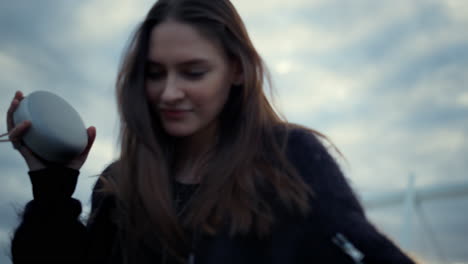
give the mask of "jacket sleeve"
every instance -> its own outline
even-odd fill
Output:
[[[80,222],[79,217],[81,210],[81,203],[77,200],[71,197],[75,189],[79,172],[71,169],[60,167],[56,167],[35,171],[28,172],[30,177],[33,189],[33,200],[29,202],[26,206],[22,216],[22,221],[15,232],[11,246],[13,263],[77,263],[84,253],[84,249],[86,237],[86,230],[84,225]]]
[[[373,226],[366,217],[363,209],[335,161],[320,141],[311,133],[304,131],[297,131],[291,134],[291,154],[296,162],[296,167],[303,178],[312,189],[311,206],[312,214],[307,222],[314,223],[306,226],[304,234],[304,248],[307,255],[307,240],[311,237],[322,236],[321,244],[326,248],[321,254],[325,254],[346,259],[351,263],[380,264],[410,264],[414,262],[409,258],[390,240]],[[358,252],[362,253],[361,258]]]
[[[79,171],[62,167],[54,167],[36,171],[29,172],[33,190],[33,200],[26,205],[19,227],[15,231],[11,245],[12,260],[14,264],[25,263],[91,263],[93,259],[102,258],[102,253],[98,256],[96,252],[109,252],[110,242],[104,243],[89,243],[99,237],[104,238],[99,235],[97,224],[102,224],[106,216],[97,209],[102,202],[93,200],[93,210],[92,214],[96,215],[95,219],[86,226],[80,221],[80,215],[82,210],[81,203],[71,197],[75,189]],[[113,239],[109,235],[106,239]],[[95,248],[99,245],[99,250]]]

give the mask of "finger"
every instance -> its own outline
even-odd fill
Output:
[[[88,135],[88,144],[86,149],[84,150],[88,152],[90,152],[89,151],[93,145],[97,135],[97,131],[95,127],[93,126],[92,126],[87,129]]]
[[[96,137],[96,129],[93,125],[87,129],[88,139],[88,143],[86,147],[82,153],[76,158],[71,161],[68,165],[71,168],[78,170],[80,169],[86,160],[91,148],[92,148],[94,142]]]
[[[93,126],[92,126],[87,129],[88,139],[88,143],[85,149],[81,155],[79,156],[86,157],[89,153],[90,149],[91,149],[96,137],[97,131],[96,133],[96,128]]]
[[[7,113],[7,129],[9,130],[13,129],[14,125],[13,118],[13,114],[16,110],[19,105],[19,104],[24,98],[24,97],[21,91],[17,91],[12,101]]]
[[[22,122],[12,129],[9,134],[9,138],[12,140],[16,140],[15,141],[22,138],[26,131],[30,128],[31,124],[32,123],[28,120]]]
[[[35,156],[32,151],[21,142],[20,141],[17,145],[19,146],[16,148],[26,160],[30,159]]]
[[[19,100],[20,102],[23,98],[24,100],[24,96],[22,92],[21,91],[17,91],[15,94],[15,98]]]
[[[13,115],[13,114],[16,110],[19,104],[19,101],[16,99],[14,99],[11,103],[7,113],[7,130],[9,131],[13,129],[14,128]]]
[[[12,142],[15,148],[19,149],[20,145],[20,143],[24,135],[28,130],[31,126],[31,122],[29,121],[24,121],[10,131],[9,138]]]

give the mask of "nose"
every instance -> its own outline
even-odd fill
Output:
[[[179,81],[177,80],[177,76],[173,75],[169,75],[167,78],[162,91],[160,99],[161,103],[166,104],[171,104],[179,101],[183,99],[185,95],[182,89],[181,89]]]

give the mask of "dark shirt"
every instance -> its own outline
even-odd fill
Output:
[[[379,264],[407,264],[414,263],[390,240],[376,229],[367,219],[363,209],[336,163],[319,140],[311,133],[301,130],[295,130],[290,133],[286,155],[304,180],[313,190],[314,194],[310,201],[311,212],[306,217],[302,217],[279,213],[271,234],[267,239],[260,239],[252,235],[229,236],[228,232],[220,232],[214,236],[201,236],[195,251],[195,263],[200,264],[224,263],[228,264],[241,263],[257,263],[274,264],[287,263],[304,264],[308,263]],[[80,221],[81,203],[71,197],[76,184],[78,172],[70,169],[57,167],[29,173],[33,187],[34,200],[26,205],[22,221],[15,233],[12,243],[12,257],[14,263],[121,263],[118,234],[116,226],[112,219],[115,206],[112,199],[102,197],[94,191],[93,195],[91,216],[86,226]],[[344,239],[356,250],[349,252],[336,242]],[[149,263],[161,263],[159,258],[149,254],[146,258]],[[358,257],[355,252],[363,253],[363,260],[358,263]],[[189,191],[183,202],[188,200],[194,190]]]

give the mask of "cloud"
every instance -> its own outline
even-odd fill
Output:
[[[3,86],[2,88],[0,100],[3,106],[9,102],[13,97],[16,90],[30,91],[34,90],[38,82],[42,82],[42,77],[38,68],[36,68],[34,64],[30,64],[25,60],[13,53],[3,52],[0,51],[0,66],[2,70],[2,74],[0,76],[0,82]],[[2,121],[2,126],[4,123]]]
[[[0,77],[0,81],[7,86],[13,85],[17,83],[18,76],[29,76],[32,78],[36,77],[37,79],[37,74],[33,71],[29,70],[27,64],[22,63],[15,58],[8,54],[1,52],[0,55],[0,67],[5,71]]]
[[[334,111],[338,105],[341,109],[353,106],[361,97],[363,90],[368,87],[369,83],[373,82],[375,77],[372,71],[364,72],[358,77],[349,73],[313,66],[308,67],[305,65],[295,64],[291,68],[290,72],[281,76],[276,79],[281,106],[287,114],[292,116],[299,115],[303,117],[314,115],[317,113],[327,111]]]
[[[467,131],[457,123],[464,122],[463,111],[467,71],[464,52],[455,50],[468,42],[460,24],[450,16],[444,21],[445,12],[436,9],[438,2],[416,3],[401,2],[363,6],[353,3],[349,10],[343,7],[345,19],[339,18],[331,27],[329,21],[319,21],[323,17],[340,12],[329,9],[324,5],[319,9],[324,14],[313,20],[314,12],[307,9],[312,18],[308,20],[291,16],[270,19],[271,25],[267,31],[261,28],[260,47],[272,66],[280,100],[280,107],[291,120],[324,128],[353,158],[352,167],[360,169],[353,176],[362,185],[379,185],[379,180],[370,180],[383,171],[394,170],[400,175],[407,175],[412,167],[424,168],[428,160],[438,160],[439,167],[450,158],[453,152],[464,151],[464,146],[460,138]],[[451,133],[438,128],[440,122],[457,129]],[[392,181],[396,187],[405,185],[404,176]],[[418,164],[406,162],[400,156],[412,161],[412,155],[419,158]],[[381,161],[376,161],[378,151],[386,151]],[[433,171],[427,179],[435,180],[438,169]],[[397,146],[414,146],[415,150],[402,149]],[[441,121],[438,116],[450,116],[451,120]],[[422,126],[427,129],[422,136],[417,128]],[[427,23],[429,17],[437,22]],[[370,169],[366,161],[374,165]]]
[[[335,51],[351,45],[359,45],[365,40],[392,25],[411,18],[421,6],[406,1],[380,2],[378,4],[365,0],[365,4],[347,3],[340,1],[318,1],[310,7],[305,2],[300,5],[289,5],[277,8],[272,11],[270,16],[258,16],[250,22],[249,17],[244,17],[253,27],[251,35],[256,45],[265,56],[272,56],[298,54],[305,54],[312,56]]]
[[[457,103],[458,104],[464,107],[468,107],[468,92],[461,92],[456,101]]]
[[[279,0],[261,0],[257,1],[235,0],[231,1],[238,11],[243,17],[243,19],[247,19],[250,17],[261,17],[265,14],[269,14],[276,13],[282,10],[294,10],[300,8],[304,8],[305,6],[310,8],[320,6],[328,1],[322,0],[290,0],[287,4],[283,1]]]
[[[446,1],[441,1],[442,3],[443,8],[444,6],[448,16],[453,19],[457,22],[463,24],[468,24],[468,4],[466,1],[452,0],[444,0]]]
[[[88,44],[104,43],[106,45],[114,39],[119,38],[123,35],[127,35],[133,26],[143,18],[153,1],[141,1],[137,2],[129,0],[113,0],[89,1],[83,1],[77,9],[73,18],[71,27],[77,31],[72,34],[80,33],[75,38],[85,39]]]
[[[11,261],[9,257],[10,255],[10,242],[9,244],[10,237],[10,233],[8,230],[4,229],[0,229],[0,261],[3,263],[8,263]]]

